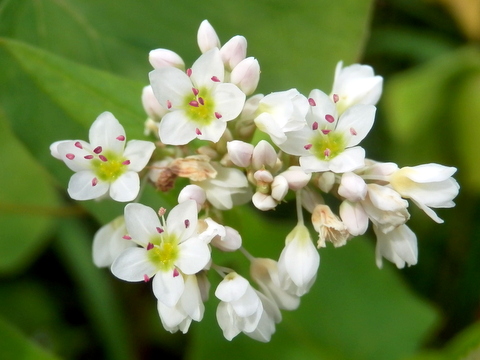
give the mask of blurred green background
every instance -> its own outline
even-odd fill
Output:
[[[0,0],[0,148],[3,165],[0,174],[0,359],[265,359],[417,359],[480,359],[480,206],[479,202],[480,180],[480,2],[476,0],[297,0],[194,1],[76,0]],[[177,51],[189,65],[199,56],[195,35],[202,19],[209,19],[223,43],[237,33],[248,39],[248,55],[258,58],[262,69],[259,91],[265,93],[296,88],[306,95],[314,87],[330,92],[336,61],[369,63],[385,80],[384,93],[378,107],[376,123],[365,144],[369,158],[394,162],[402,166],[433,162],[456,167],[461,190],[455,209],[438,211],[446,223],[438,225],[412,206],[410,226],[419,238],[419,264],[401,271],[388,264],[381,271],[375,267],[373,235],[355,239],[342,249],[322,248],[318,280],[297,311],[285,313],[270,344],[259,344],[241,334],[231,342],[224,340],[215,320],[216,301],[212,293],[202,323],[193,323],[187,336],[164,332],[157,314],[155,300],[148,284],[123,283],[104,269],[96,269],[91,262],[91,241],[97,228],[122,213],[123,204],[70,201],[65,190],[71,171],[49,154],[49,144],[60,139],[86,139],[89,126],[102,111],[112,111],[126,128],[129,138],[143,138],[144,113],[140,101],[141,88],[148,83],[148,51],[160,47]],[[277,258],[292,224],[273,217],[260,218],[247,207],[226,215],[227,220],[241,232],[248,249],[256,256]],[[174,196],[162,196],[149,190],[143,201],[155,207],[172,205]],[[245,269],[248,264],[243,258],[214,259]],[[291,211],[287,204],[279,215]],[[211,276],[214,286],[219,279]]]

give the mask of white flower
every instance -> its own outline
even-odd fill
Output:
[[[174,333],[179,330],[185,334],[188,330],[192,320],[199,322],[203,317],[205,308],[203,303],[200,289],[198,284],[196,275],[180,275],[184,277],[185,288],[178,302],[173,306],[167,306],[161,301],[157,301],[157,309],[164,328],[172,333]]]
[[[343,63],[341,60],[336,66],[334,82],[331,96],[335,103],[340,114],[344,112],[347,108],[356,104],[364,104],[375,105],[378,101],[382,92],[383,78],[380,76],[375,76],[373,70],[370,66],[358,64],[354,64],[343,68]]]
[[[241,332],[249,333],[254,331],[257,327],[263,312],[263,305],[258,295],[246,279],[234,272],[227,274],[218,286],[215,292],[216,297],[221,300],[217,308],[216,314],[219,325],[223,332],[224,336],[227,340],[231,340]]]
[[[254,119],[255,123],[260,130],[270,135],[274,143],[278,145],[282,143],[287,139],[284,133],[301,129],[306,125],[305,117],[309,109],[309,105],[307,99],[295,89],[289,89],[291,90],[271,93],[260,100],[258,108],[258,116]]]
[[[301,296],[308,292],[315,280],[320,261],[320,257],[313,243],[308,230],[304,224],[297,224],[295,228],[286,236],[286,244],[281,254],[278,262],[278,266],[280,281],[283,288],[294,295]]]
[[[125,249],[137,245],[126,235],[127,233],[124,217],[120,216],[103,226],[95,233],[93,242],[92,255],[94,264],[98,267],[108,267],[113,263],[117,256],[121,254]]]
[[[64,161],[67,166],[76,173],[71,177],[68,187],[68,193],[74,200],[88,200],[102,197],[108,192],[112,199],[121,202],[131,201],[135,199],[140,189],[138,172],[144,168],[150,159],[155,147],[153,143],[147,141],[131,140],[125,145],[126,138],[124,129],[113,115],[108,112],[103,112],[92,125],[89,132],[89,143],[79,140],[71,140],[56,142],[50,146],[52,155]]]
[[[410,167],[405,167],[393,173],[390,177],[390,184],[403,198],[409,198],[437,223],[443,223],[443,220],[439,218],[431,208],[450,208],[456,205],[453,200],[457,195],[459,191],[459,185],[451,176],[455,173],[457,169],[453,167],[448,167],[433,163]]]
[[[397,268],[402,268],[406,265],[416,265],[418,256],[417,241],[416,236],[410,228],[406,225],[401,225],[386,234],[375,226],[373,228],[377,237],[376,252],[376,263],[379,268],[383,267],[382,257],[383,257],[396,264]]]
[[[244,105],[246,96],[236,85],[229,83],[223,83],[224,75],[224,66],[218,48],[213,48],[201,56],[186,73],[174,67],[164,67],[150,71],[150,79],[153,90],[160,104],[170,111],[162,118],[159,127],[159,136],[163,143],[173,145],[182,145],[188,143],[195,138],[217,142],[226,130],[226,122],[235,119],[240,113]]]
[[[300,156],[300,165],[306,173],[330,171],[337,173],[349,172],[364,166],[365,150],[358,145],[365,137],[373,125],[376,108],[372,105],[356,105],[348,108],[341,116],[337,116],[337,111],[334,103],[327,95],[319,90],[313,90],[310,94],[311,111],[307,116],[307,124],[301,130],[285,132],[286,141],[276,144],[285,152],[292,155]]]
[[[185,287],[183,277],[180,272],[187,275],[193,275],[202,270],[210,260],[210,252],[207,242],[199,238],[196,233],[197,223],[197,203],[192,200],[188,200],[172,208],[166,221],[162,219],[161,223],[154,210],[146,206],[134,203],[128,204],[125,208],[125,220],[129,236],[142,247],[128,248],[116,259],[111,268],[113,274],[119,278],[128,281],[149,281],[153,276],[153,291],[158,300],[169,307],[175,306],[182,295]]]

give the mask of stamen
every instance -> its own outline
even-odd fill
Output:
[[[328,129],[324,129],[320,131],[325,135],[326,135],[332,131]]]
[[[187,77],[188,75],[190,77],[192,74],[192,69],[190,68],[186,70]]]
[[[221,81],[217,78],[219,77],[214,76],[210,79],[215,82],[219,82]]]
[[[84,156],[85,157],[83,158],[88,160],[93,159],[94,156],[92,155],[88,155]]]
[[[100,154],[102,151],[102,147],[100,146],[98,146],[92,151],[96,154]]]
[[[169,100],[167,100],[167,109],[171,109],[172,105],[171,101]]]
[[[147,250],[148,251],[154,248],[154,245],[153,244],[149,242],[147,245],[146,251]]]
[[[156,227],[156,231],[160,234],[164,232],[164,230],[162,228],[158,227]]]
[[[312,125],[312,130],[317,130],[318,128],[318,123],[316,122],[315,121]]]
[[[108,161],[106,157],[103,155],[99,155],[99,159],[104,162],[107,162]]]
[[[75,155],[71,153],[67,153],[69,154],[66,154],[66,158],[70,160],[73,160],[75,157]]]
[[[92,186],[96,186],[98,184],[98,180],[95,176],[92,180],[91,184]]]
[[[180,275],[179,270],[178,272],[177,268],[174,268],[173,273],[173,277],[176,277]]]
[[[216,118],[218,119],[222,118],[222,115],[220,113],[216,112],[214,113]]]
[[[150,280],[149,276],[146,274],[144,274],[144,282],[149,282]]]
[[[74,145],[78,148],[81,149],[83,149],[83,148],[82,144],[78,141],[77,142],[76,141]]]
[[[132,238],[128,235],[124,235],[122,238],[126,240],[132,240]]]
[[[124,135],[120,135],[115,138],[120,141],[125,141],[125,136]]]
[[[331,150],[328,148],[327,147],[324,151],[324,156],[328,158],[331,154]]]
[[[307,150],[311,149],[313,145],[312,144],[308,144],[304,146],[305,150]]]
[[[161,217],[165,215],[166,211],[166,209],[162,207],[158,210],[158,215]]]
[[[130,160],[126,160],[122,162],[122,165],[129,165],[131,163]]]
[[[350,133],[355,136],[356,134],[357,136],[357,133],[355,129],[354,128],[350,128]]]
[[[314,99],[313,98],[309,98],[308,101],[311,107],[312,106],[316,106],[316,103]]]
[[[192,91],[195,96],[197,96],[199,94],[199,90],[195,88],[192,88]]]
[[[333,123],[335,120],[333,116],[329,114],[325,115],[325,120],[330,123]]]
[[[187,218],[184,222],[185,226],[185,228],[188,228],[190,226],[190,222]]]
[[[204,99],[202,97],[198,97],[198,102],[202,105],[204,105]]]
[[[199,107],[199,102],[195,100],[191,101],[190,100],[189,105],[195,107]]]
[[[202,131],[201,133],[200,129],[196,128],[196,130],[195,130],[197,135],[202,135]]]
[[[337,94],[333,94],[333,99],[334,103],[337,103],[339,100],[339,96]]]

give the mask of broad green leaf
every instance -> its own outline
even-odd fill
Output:
[[[56,360],[58,358],[50,354],[27,338],[16,328],[1,318],[0,319],[0,358],[5,359],[39,360]]]
[[[28,152],[12,132],[3,114],[0,111],[0,151],[3,155],[2,174],[0,178],[0,229],[0,274],[18,272],[30,263],[38,254],[48,238],[49,233],[53,224],[53,217],[61,213],[51,181],[47,173]]]
[[[383,359],[398,359],[412,354],[418,349],[437,321],[437,314],[430,306],[413,295],[390,265],[380,271],[375,265],[373,248],[366,238],[355,238],[342,248],[329,247],[320,250],[321,262],[317,280],[311,291],[303,297],[299,308],[292,312],[283,312],[283,319],[269,344],[261,344],[241,334],[231,342],[217,340],[223,336],[215,320],[215,309],[218,299],[210,298],[205,318],[202,323],[193,325],[195,331],[189,359],[219,358],[224,354],[229,354],[229,359],[262,359],[268,356],[277,359],[303,358],[308,359]],[[234,216],[245,246],[255,256],[272,256],[277,259],[286,235],[295,225],[287,221],[282,223],[257,216],[254,212],[243,210]],[[212,289],[221,280],[217,276],[212,278]],[[272,248],[278,250],[277,255],[272,255]]]

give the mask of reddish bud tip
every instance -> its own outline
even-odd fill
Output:
[[[312,144],[308,144],[304,146],[305,150],[307,150],[311,149],[313,145]]]
[[[125,136],[124,135],[120,135],[115,138],[120,141],[125,141]]]
[[[198,102],[201,104],[199,105],[204,105],[204,99],[202,97],[198,97]]]
[[[78,141],[76,143],[75,141],[75,145],[74,143],[75,147],[76,147],[80,149],[84,149],[83,148],[82,144]]]
[[[325,120],[330,123],[333,123],[335,120],[333,116],[329,114],[325,115]]]
[[[95,154],[100,154],[102,151],[102,147],[100,146],[98,146],[93,150]]]
[[[157,232],[160,234],[164,232],[164,230],[162,228],[158,227],[156,227]]]
[[[73,160],[75,157],[75,155],[71,153],[67,153],[69,154],[66,154],[66,158],[70,160]]]
[[[309,98],[308,101],[311,107],[312,106],[316,106],[316,103],[313,98]]]
[[[220,82],[219,78],[215,76],[214,76],[210,79],[215,82]]]

